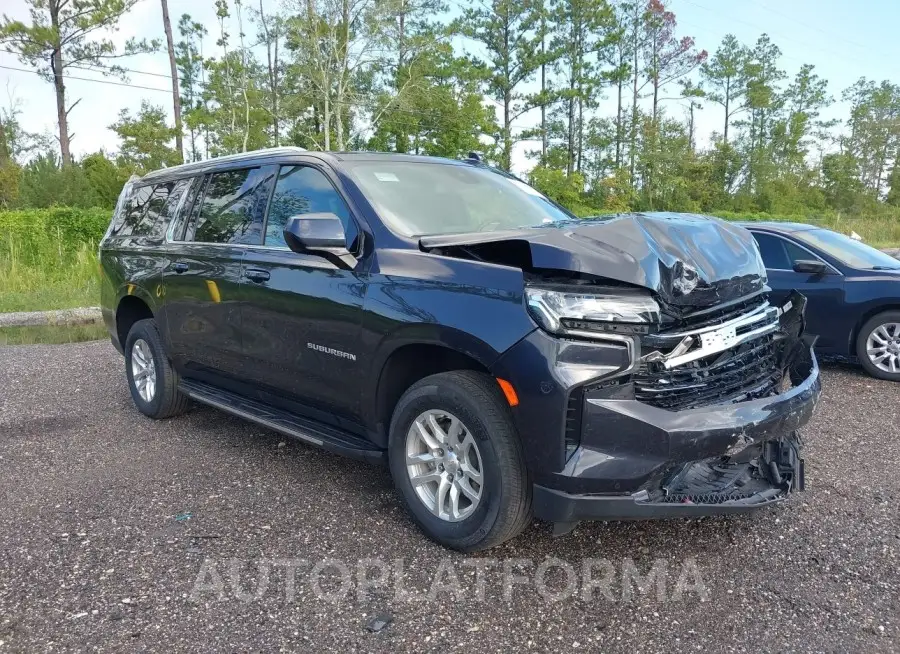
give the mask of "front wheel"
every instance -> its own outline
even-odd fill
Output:
[[[857,338],[857,355],[862,365],[868,373],[875,377],[891,381],[900,381],[900,311],[887,311],[876,316],[867,321],[862,327]]]
[[[487,375],[471,371],[454,371],[426,377],[409,388],[398,403],[391,420],[389,454],[391,471],[396,486],[411,516],[426,535],[444,546],[468,552],[486,549],[512,538],[530,523],[532,493],[522,449],[509,409],[495,380]]]

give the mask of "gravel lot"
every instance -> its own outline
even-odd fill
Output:
[[[824,400],[813,423],[805,430],[808,490],[779,507],[745,517],[664,522],[583,524],[567,538],[551,539],[549,525],[537,523],[517,540],[470,560],[425,541],[399,508],[386,470],[333,456],[204,407],[166,422],[152,422],[134,410],[125,384],[122,361],[108,343],[0,348],[0,651],[515,651],[581,650],[594,651],[897,651],[900,646],[900,473],[900,385],[869,379],[851,367],[826,367]],[[388,613],[393,621],[377,633],[366,630],[371,617]],[[605,588],[585,584],[585,567],[595,581],[607,574]],[[639,584],[631,580],[654,571],[660,574]],[[523,577],[513,585],[505,569]]]

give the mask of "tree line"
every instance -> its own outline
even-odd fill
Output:
[[[0,113],[0,203],[24,205],[110,203],[128,175],[178,163],[271,146],[296,145],[315,150],[378,150],[458,158],[474,150],[497,167],[510,170],[515,152],[527,153],[529,182],[580,215],[626,210],[725,211],[799,215],[832,212],[893,216],[900,194],[900,85],[863,78],[839,94],[849,111],[841,120],[822,118],[837,98],[811,62],[788,74],[778,45],[766,34],[747,44],[730,35],[707,51],[681,29],[668,0],[285,0],[276,12],[250,0],[214,0],[216,22],[206,26],[185,13],[172,25],[165,0],[159,40],[131,40],[118,49],[108,34],[140,0],[29,0],[31,21],[1,20],[0,44],[54,87],[59,129],[53,141],[23,132],[15,104]],[[111,127],[121,139],[118,151],[73,159],[71,126],[78,101],[68,97],[65,78],[86,69],[129,83],[130,71],[118,64],[123,57],[167,49],[175,124],[168,124],[168,108],[146,99],[135,114],[124,109]],[[717,129],[701,143],[696,128],[699,111],[716,116]]]

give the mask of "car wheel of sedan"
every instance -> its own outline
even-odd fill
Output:
[[[146,319],[136,322],[130,329],[124,348],[128,383],[134,403],[143,414],[156,419],[168,418],[183,413],[188,407],[190,399],[178,390],[178,377],[164,351],[161,338],[154,320]]]
[[[454,371],[425,377],[407,390],[396,406],[390,428],[389,458],[393,479],[410,514],[426,535],[444,546],[467,552],[486,549],[514,537],[529,524],[531,517],[531,488],[526,469],[524,454],[507,405],[495,380],[484,374],[471,371]]]
[[[857,340],[857,354],[862,365],[869,374],[878,378],[893,381],[900,381],[900,312],[890,311],[875,316],[864,324],[859,333]]]

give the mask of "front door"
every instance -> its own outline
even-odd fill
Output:
[[[817,346],[824,349],[846,348],[846,343],[835,342],[833,336],[838,330],[827,327],[842,316],[844,304],[844,277],[829,264],[827,273],[820,275],[796,272],[792,268],[797,260],[821,260],[819,257],[789,240],[770,234],[754,233],[761,251],[772,291],[770,298],[772,305],[781,306],[791,291],[796,290],[808,299],[806,311],[806,332],[819,336]]]
[[[366,286],[365,261],[358,260],[355,269],[349,270],[318,255],[292,253],[285,244],[282,231],[290,216],[307,213],[330,212],[339,216],[344,224],[349,250],[356,252],[360,244],[360,231],[347,205],[323,169],[309,165],[293,165],[280,167],[266,222],[263,247],[247,249],[242,266],[242,331],[244,336],[245,376],[260,385],[309,407],[309,416],[327,420],[333,415],[353,420],[359,416],[361,374],[366,368],[367,358],[359,342]]]
[[[264,210],[276,169],[269,166],[216,172],[206,176],[194,202],[183,232],[175,235],[169,245],[170,255],[163,273],[165,292],[165,316],[170,356],[177,367],[188,373],[197,371],[234,376],[239,370],[242,353],[239,295],[241,281],[241,261],[246,245],[260,244]]]

